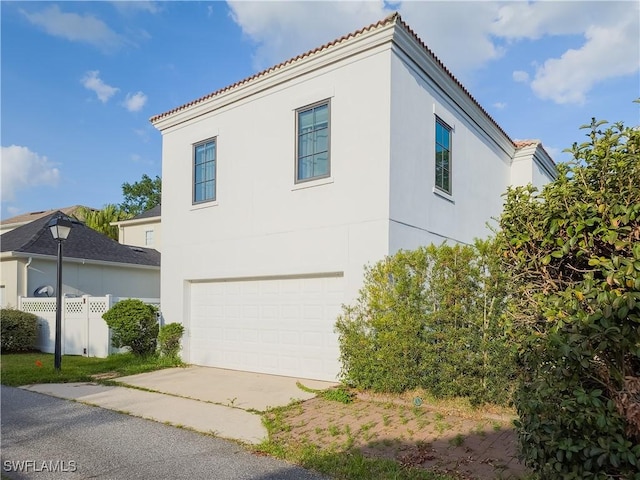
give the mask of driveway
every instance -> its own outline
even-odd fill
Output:
[[[123,384],[164,393],[237,408],[262,412],[271,407],[285,406],[295,400],[307,400],[316,395],[304,391],[297,386],[298,382],[306,387],[317,390],[326,389],[337,384],[328,382],[222,369],[198,366],[190,366],[185,368],[174,368],[119,378],[116,380]]]
[[[104,480],[137,479],[171,480],[180,479],[276,480],[322,480],[321,475],[270,457],[252,454],[236,443],[98,408],[58,399],[12,387],[0,386],[2,432],[1,455],[3,475],[13,480],[52,480],[97,479]]]
[[[259,415],[270,407],[284,406],[295,400],[304,400],[314,397],[313,393],[306,392],[297,386],[298,382],[311,389],[324,389],[336,384],[326,382],[195,366],[174,368],[130,376],[117,378],[118,386],[110,386],[92,383],[39,384],[22,387],[23,389],[71,400],[173,425],[185,427],[196,431],[255,445],[266,438],[267,432]]]

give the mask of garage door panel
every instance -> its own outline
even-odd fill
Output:
[[[342,302],[343,277],[315,277],[306,278],[195,283],[191,285],[190,352],[190,361],[196,364],[317,379],[334,380],[339,371],[337,335],[332,331]]]

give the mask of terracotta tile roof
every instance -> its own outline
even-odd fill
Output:
[[[541,143],[539,140],[514,140],[513,142],[516,148],[523,148],[529,146],[537,145]]]
[[[213,97],[266,75],[285,66],[296,62],[307,57],[357,36],[367,31],[373,30],[390,24],[394,22],[396,18],[400,18],[397,12],[388,16],[384,19],[334,40],[316,48],[296,56],[244,79],[185,104],[150,118],[150,122],[154,122],[162,118],[200,103]]]
[[[516,149],[520,149],[532,146],[540,147],[551,160],[553,164],[556,164],[555,160],[549,154],[540,140],[534,139],[528,139],[526,140],[514,140],[513,143]]]
[[[165,117],[195,105],[266,75],[283,67],[322,51],[369,31],[384,27],[394,23],[396,23],[403,27],[416,41],[433,59],[437,64],[462,90],[491,122],[513,143],[509,136],[488,113],[460,82],[455,77],[436,56],[410,27],[402,19],[398,12],[394,12],[385,18],[353,32],[342,36],[321,46],[292,58],[230,85],[225,87],[185,104],[168,111],[152,117],[150,120],[152,123]]]

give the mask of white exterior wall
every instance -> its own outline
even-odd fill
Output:
[[[549,171],[554,168],[553,162],[541,148],[537,145],[528,145],[517,152],[513,160],[511,170],[511,185],[517,186],[532,185],[541,191],[544,185],[548,183],[554,179],[554,175]]]
[[[63,263],[62,277],[63,287],[62,294],[101,296],[107,294],[126,297],[159,297],[160,289],[159,270],[154,268],[132,268],[124,266],[112,266],[104,264],[95,264],[67,261]],[[56,287],[56,260],[51,260],[34,258],[28,270],[27,291],[22,294],[31,297],[38,286],[49,285]]]
[[[24,285],[23,274],[25,261],[18,259],[8,259],[0,261],[0,286],[4,286],[3,293],[2,304],[0,307],[8,307],[17,308],[18,304],[17,300],[19,295],[22,295],[24,290]]]
[[[164,226],[162,273],[162,311],[166,322],[181,322],[188,317],[188,281],[227,278],[299,275],[335,272],[345,272],[345,303],[352,300],[361,284],[363,264],[377,260],[388,252],[388,199],[390,88],[388,44],[301,75],[291,74],[286,82],[228,105],[223,95],[218,101],[219,109],[163,131],[163,186],[162,213]],[[295,109],[326,99],[331,99],[330,149],[332,178],[295,185]],[[212,203],[192,206],[192,178],[193,144],[213,137],[217,137],[217,200]]]
[[[486,226],[491,217],[499,215],[502,208],[502,195],[510,181],[510,156],[463,112],[454,106],[431,81],[401,54],[394,54],[391,63],[392,87],[391,130],[390,253],[403,249],[411,249],[431,243],[439,244],[448,239],[471,244],[474,238],[486,237],[490,233]],[[435,123],[436,115],[452,128],[451,153],[451,195],[441,194],[435,187]]]
[[[514,159],[511,170],[511,184],[515,186],[523,186],[532,182],[533,172],[533,162],[531,156],[526,157],[522,156]]]
[[[154,298],[160,298],[160,270],[156,268],[136,268],[103,264],[75,262],[63,259],[63,289],[62,294],[79,296],[84,295],[100,296],[108,294],[121,297]],[[55,259],[32,257],[31,262],[26,258],[3,259],[0,265],[1,280],[0,285],[5,285],[4,298],[5,306],[18,307],[18,296],[33,296],[35,289],[42,286],[49,285],[55,289],[57,280],[57,264]]]

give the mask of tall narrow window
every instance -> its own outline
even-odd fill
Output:
[[[330,176],[330,148],[329,144],[330,124],[330,110],[329,100],[321,103],[304,108],[297,111],[297,147],[296,170],[296,182],[300,182]]]
[[[451,194],[451,127],[438,118],[436,118],[435,145],[435,186],[447,193]]]
[[[216,140],[212,139],[194,146],[194,153],[193,196],[193,203],[198,203],[215,200],[216,196]]]
[[[145,246],[152,246],[154,243],[154,230],[146,230],[145,233]]]

